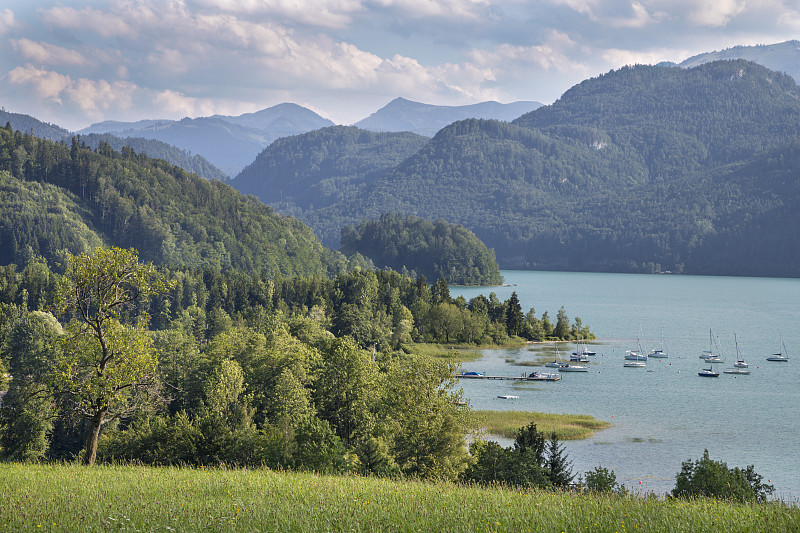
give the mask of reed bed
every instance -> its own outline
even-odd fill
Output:
[[[611,424],[588,415],[558,414],[518,411],[477,410],[472,412],[476,418],[477,424],[489,434],[511,439],[515,438],[518,430],[532,422],[536,422],[537,430],[548,436],[554,432],[559,440],[574,440],[588,438],[596,431],[608,428]]]
[[[598,495],[531,491],[357,477],[336,477],[258,470],[199,469],[128,466],[32,465],[1,464],[0,469],[0,532],[45,531],[71,532],[94,531],[245,531],[484,532],[568,531],[615,532],[650,531],[654,532],[701,531],[735,532],[800,530],[800,509],[777,502],[762,505],[721,502],[706,500],[678,501],[622,495]]]

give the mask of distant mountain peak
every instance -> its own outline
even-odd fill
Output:
[[[407,131],[431,137],[442,128],[456,121],[474,118],[479,119],[491,119],[505,121],[513,120],[524,114],[542,106],[540,102],[528,101],[520,101],[507,104],[503,104],[493,101],[489,101],[468,105],[455,106],[424,104],[401,97],[397,97],[368,117],[354,124],[354,126],[371,131],[382,132],[394,132]]]

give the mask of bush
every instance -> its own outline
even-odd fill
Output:
[[[702,459],[694,462],[690,460],[683,462],[681,472],[676,475],[676,485],[672,492],[672,496],[685,498],[694,496],[709,497],[739,501],[766,501],[767,496],[774,491],[774,486],[762,483],[762,477],[754,471],[753,464],[743,469],[737,468],[729,469],[725,462],[710,460],[707,448]]]
[[[585,483],[588,490],[592,492],[599,492],[603,493],[616,492],[624,492],[624,485],[619,485],[616,481],[616,477],[614,472],[599,466],[593,470],[585,473]]]

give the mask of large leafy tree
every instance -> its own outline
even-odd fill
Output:
[[[72,317],[64,337],[63,354],[57,359],[51,384],[56,392],[70,397],[78,414],[90,422],[90,430],[86,443],[85,464],[94,464],[99,434],[104,424],[142,409],[152,401],[159,388],[156,377],[157,360],[151,339],[145,329],[147,313],[138,313],[136,324],[122,323],[123,313],[134,311],[137,301],[166,291],[169,284],[153,265],[140,263],[135,249],[96,248],[93,252],[76,256],[68,255],[68,265],[57,290],[56,305],[60,312]]]

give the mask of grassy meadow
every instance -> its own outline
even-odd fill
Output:
[[[554,431],[559,440],[572,440],[588,438],[596,431],[608,428],[611,424],[588,415],[552,414],[535,412],[515,411],[475,410],[472,415],[476,417],[477,425],[489,434],[514,439],[519,429],[534,421],[539,432],[544,433],[548,438]]]
[[[708,500],[678,501],[620,495],[586,495],[493,488],[354,477],[336,477],[258,470],[159,468],[128,466],[25,465],[0,463],[0,532],[34,531],[82,532],[87,531],[352,531],[486,532],[497,531],[524,532],[555,531],[634,532],[717,531],[721,532],[800,531],[800,508],[776,503],[762,505],[725,503]]]

